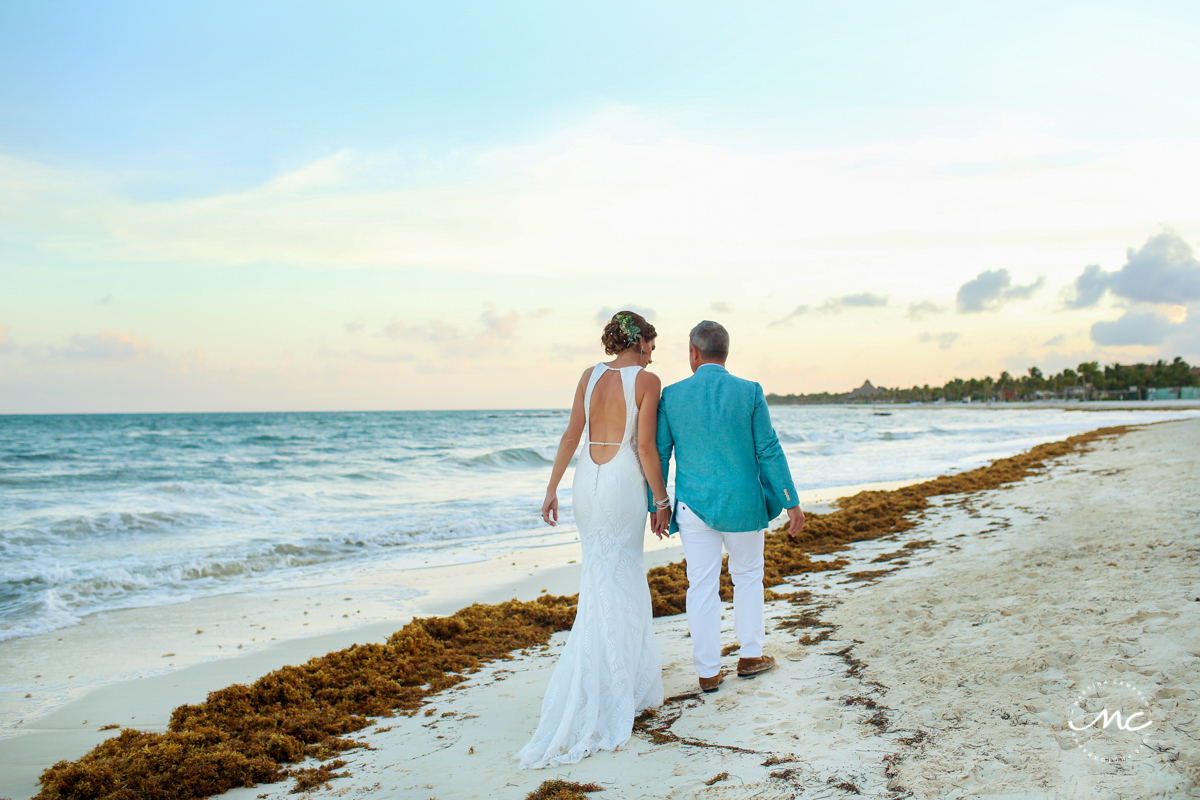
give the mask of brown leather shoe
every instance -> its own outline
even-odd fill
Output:
[[[739,677],[746,678],[750,678],[773,669],[776,665],[774,657],[765,655],[757,658],[741,658],[738,663],[737,670]]]
[[[700,687],[704,692],[709,693],[717,691],[719,685],[723,680],[724,670],[720,670],[717,675],[708,678],[700,677],[699,680]]]

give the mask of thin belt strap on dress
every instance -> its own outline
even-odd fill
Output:
[[[621,443],[615,443],[595,442],[589,441],[588,443],[589,445],[606,446],[620,446]]]

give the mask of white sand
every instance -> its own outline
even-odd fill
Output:
[[[313,795],[394,798],[519,798],[551,776],[603,784],[602,798],[844,797],[849,796],[900,797],[908,790],[918,797],[1184,797],[1199,778],[1200,680],[1200,511],[1200,420],[1153,425],[1060,461],[1045,474],[998,491],[942,498],[921,525],[898,538],[857,544],[845,572],[898,565],[869,563],[909,541],[934,540],[877,583],[846,582],[844,572],[802,577],[796,585],[812,589],[822,619],[839,626],[829,640],[798,649],[797,634],[768,624],[767,650],[780,658],[781,668],[753,680],[727,679],[717,694],[697,695],[683,618],[656,619],[664,656],[667,695],[685,695],[662,710],[670,732],[688,741],[657,744],[638,734],[619,753],[603,752],[566,768],[518,771],[511,757],[536,728],[541,694],[567,633],[557,634],[548,649],[499,663],[431,700],[432,715],[384,720],[358,735],[376,749],[345,753],[352,774]],[[273,667],[342,645],[334,639],[369,640],[364,628],[269,648],[258,655],[193,667],[94,693],[38,721],[56,751],[91,701],[96,724],[141,697],[138,710],[162,722],[173,706],[231,682],[250,679]],[[1097,754],[1133,753],[1124,762],[1104,763],[1086,755],[1064,726],[1082,689],[1105,679],[1124,679],[1148,698],[1148,746],[1129,747],[1127,732],[1093,732],[1086,745]],[[479,568],[480,598],[569,591],[574,568],[544,569],[545,556],[502,572]],[[0,796],[26,797],[36,746],[26,745],[21,767],[13,743],[37,741],[33,735],[0,742]],[[229,792],[230,798],[290,797],[288,783]],[[768,608],[773,620],[795,615],[801,608],[778,602]],[[678,552],[658,551],[647,563],[677,559]],[[723,771],[731,777],[710,787],[703,783]],[[223,666],[229,674],[186,675]],[[796,760],[763,767],[770,756]],[[883,709],[882,727],[866,721]],[[82,739],[73,743],[76,756],[87,749]]]
[[[1164,423],[1135,431],[1080,458],[1065,459],[1046,476],[1003,490],[966,498],[947,498],[923,527],[945,532],[960,526],[967,535],[953,540],[959,551],[860,593],[825,617],[842,626],[837,635],[863,641],[853,652],[868,664],[862,677],[884,683],[894,727],[926,730],[932,741],[901,756],[895,781],[921,797],[974,796],[1116,798],[1198,795],[1182,791],[1200,777],[1200,421]],[[1118,763],[1097,762],[1082,753],[1064,722],[1081,717],[1071,703],[1088,684],[1123,679],[1148,699],[1148,747],[1131,735],[1093,742],[1089,749],[1111,757],[1131,750],[1136,755]]]

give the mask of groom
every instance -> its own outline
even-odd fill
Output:
[[[724,366],[729,352],[729,334],[721,324],[703,320],[690,331],[689,354],[693,376],[663,389],[658,411],[657,445],[666,481],[672,449],[676,459],[675,509],[668,532],[679,531],[685,552],[688,583],[686,607],[693,646],[693,660],[703,692],[714,692],[723,678],[720,662],[721,601],[718,594],[723,548],[729,553],[729,568],[734,586],[734,630],[740,645],[738,676],[749,678],[774,668],[774,657],[763,655],[764,627],[764,528],[786,507],[793,537],[805,523],[787,462],[772,426],[761,385],[731,375]]]

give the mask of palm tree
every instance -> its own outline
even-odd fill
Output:
[[[1078,372],[1084,383],[1084,391],[1085,399],[1094,399],[1096,391],[1102,384],[1102,374],[1097,361],[1082,363],[1078,365]]]

